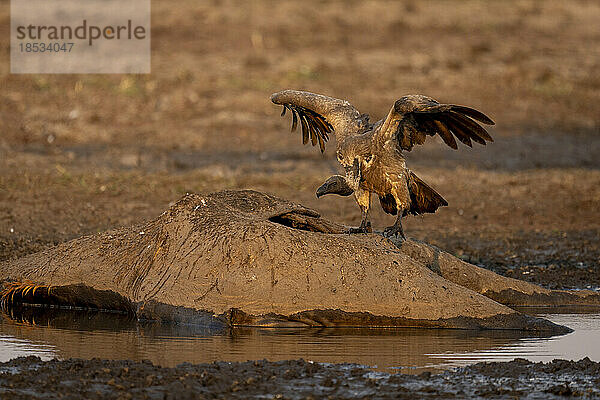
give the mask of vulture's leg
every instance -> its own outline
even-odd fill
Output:
[[[371,224],[369,220],[368,215],[370,207],[370,197],[371,193],[360,188],[353,193],[357,202],[361,210],[361,223],[359,227],[355,228],[350,228],[348,233],[371,233],[372,231]]]
[[[383,234],[384,236],[389,238],[393,236],[394,236],[401,238],[405,242],[406,238],[404,234],[402,226],[401,221],[403,214],[402,210],[399,210],[398,213],[396,221],[392,226],[385,228]]]
[[[397,219],[393,225],[384,229],[383,236],[390,238],[391,237],[395,237],[398,239],[406,240],[402,226],[402,218],[405,214],[405,210],[410,209],[410,196],[404,172],[397,175],[398,180],[392,183],[392,194],[396,203]]]

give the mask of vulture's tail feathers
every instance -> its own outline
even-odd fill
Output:
[[[379,198],[381,206],[385,212],[389,214],[396,215],[397,213],[397,209],[396,202],[394,196],[390,193],[389,193],[384,196],[379,196]]]
[[[413,215],[417,215],[425,213],[434,213],[439,207],[448,205],[447,201],[439,194],[418,177],[411,171],[409,171],[408,180],[408,187],[411,199],[411,208],[407,211]]]

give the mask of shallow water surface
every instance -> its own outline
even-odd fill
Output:
[[[515,331],[480,331],[408,328],[384,329],[334,329],[330,328],[282,329],[247,328],[223,329],[181,325],[177,326],[138,322],[118,314],[78,311],[61,311],[57,310],[40,312],[28,310],[25,314],[0,316],[0,362],[19,356],[36,355],[43,359],[90,358],[149,360],[162,366],[174,366],[183,362],[242,361],[265,358],[272,361],[301,358],[319,362],[344,362],[368,365],[377,370],[416,373],[426,370],[438,370],[484,361],[506,361],[518,357],[534,361],[549,361],[556,358],[576,360],[586,357],[600,362],[600,313],[536,314],[557,323],[571,327],[575,332],[563,336],[547,337],[533,337]]]

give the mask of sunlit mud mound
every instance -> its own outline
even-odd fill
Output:
[[[157,218],[145,224],[80,238],[34,254],[0,265],[0,278],[4,283],[3,304],[34,304],[118,310],[136,315],[140,318],[236,325],[287,326],[411,326],[488,329],[515,329],[561,332],[565,329],[547,321],[525,316],[485,296],[506,300],[506,293],[514,294],[515,304],[540,303],[542,298],[555,299],[555,293],[521,281],[505,278],[464,262],[428,245],[412,241],[397,245],[378,234],[345,234],[346,227],[324,219],[316,212],[297,204],[255,191],[225,191],[202,196],[189,193]],[[574,295],[564,292],[562,299],[571,299],[573,304],[598,302],[592,294]]]

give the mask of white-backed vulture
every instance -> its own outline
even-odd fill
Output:
[[[314,147],[318,143],[322,153],[331,133],[336,136],[336,157],[345,169],[345,176],[336,175],[328,179],[317,191],[318,198],[325,194],[354,195],[363,215],[359,228],[351,228],[349,232],[372,232],[369,215],[371,193],[376,193],[385,212],[397,216],[396,223],[384,230],[384,235],[404,237],[401,220],[407,214],[433,213],[441,206],[446,206],[447,202],[406,167],[402,151],[409,151],[417,144],[423,144],[427,136],[439,135],[446,144],[454,149],[458,148],[456,139],[472,148],[472,141],[485,145],[486,141],[493,142],[492,138],[478,122],[490,125],[495,124],[489,117],[474,109],[460,105],[442,104],[431,98],[421,95],[407,95],[396,101],[385,118],[373,124],[369,122],[369,116],[361,113],[347,101],[308,92],[292,90],[285,90],[271,95],[272,102],[283,106],[282,117],[288,109],[292,115],[292,132],[300,123],[304,145],[311,142]]]

